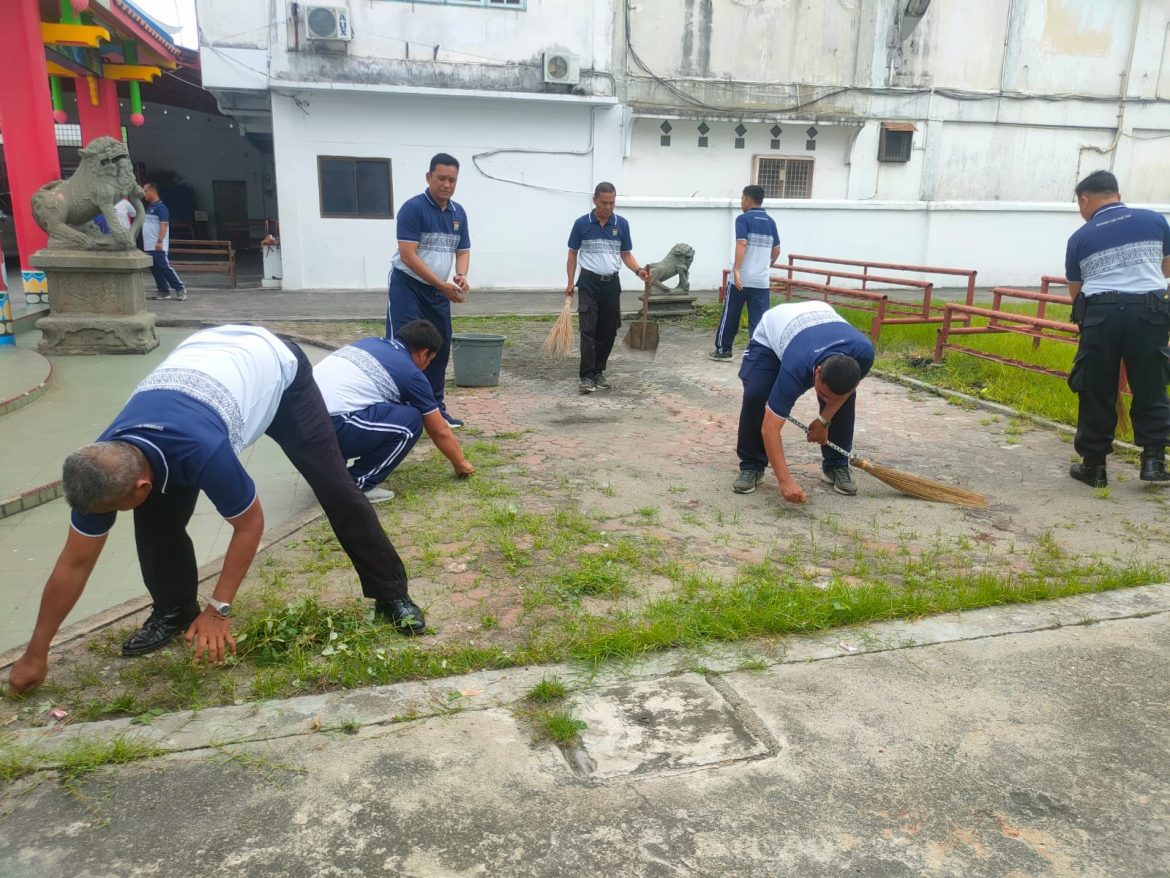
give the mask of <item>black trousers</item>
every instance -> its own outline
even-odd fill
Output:
[[[267,430],[312,489],[342,547],[354,565],[366,598],[387,599],[407,595],[407,574],[402,561],[382,527],[373,508],[349,474],[333,426],[317,385],[313,381],[311,364],[299,346],[287,341],[299,364],[293,383],[285,390],[274,419]],[[136,547],[143,578],[157,609],[165,610],[196,605],[197,567],[193,545],[186,531],[200,491],[196,488],[172,486],[165,495],[156,489],[134,512]]]
[[[1124,361],[1133,397],[1130,411],[1136,446],[1165,446],[1170,438],[1170,407],[1166,387],[1170,379],[1170,354],[1167,315],[1142,303],[1093,304],[1091,298],[1086,304],[1078,349],[1068,383],[1079,399],[1077,428],[1074,443],[1077,452],[1086,458],[1103,458],[1111,452],[1117,418],[1116,410],[1120,365]]]
[[[620,299],[621,287],[616,273],[608,282],[602,282],[582,272],[578,278],[580,334],[581,338],[580,379],[592,378],[599,372],[605,371],[621,321]]]

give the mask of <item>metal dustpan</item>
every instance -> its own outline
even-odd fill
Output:
[[[632,352],[644,353],[652,358],[655,354],[659,343],[659,328],[657,323],[650,321],[648,317],[650,290],[650,283],[647,281],[642,299],[642,311],[640,319],[631,323],[623,341],[624,346]]]

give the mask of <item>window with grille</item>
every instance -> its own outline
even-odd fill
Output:
[[[880,134],[878,156],[878,162],[909,162],[911,158],[913,138],[913,130],[898,130],[883,128]]]
[[[334,218],[394,218],[390,159],[318,156],[320,216]]]
[[[814,160],[805,158],[783,158],[756,156],[756,164],[755,183],[763,187],[766,198],[811,198],[811,185]]]

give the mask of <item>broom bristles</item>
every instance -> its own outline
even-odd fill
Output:
[[[555,357],[564,358],[569,356],[573,353],[574,334],[571,309],[571,300],[566,297],[562,312],[554,324],[543,344],[543,350],[548,354]]]
[[[861,458],[854,458],[852,462],[857,466],[876,478],[903,493],[923,499],[967,507],[984,508],[989,504],[987,498],[979,493],[951,486],[929,479],[888,467],[876,464]]]

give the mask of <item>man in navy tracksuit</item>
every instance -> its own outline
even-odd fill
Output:
[[[714,361],[731,361],[734,338],[738,331],[742,311],[745,304],[748,310],[748,336],[750,340],[770,301],[769,269],[780,254],[780,240],[775,222],[763,208],[764,189],[757,185],[751,185],[744,188],[741,199],[742,214],[736,219],[736,246],[732,280],[727,287],[724,310],[716,332],[715,349],[708,356]]]
[[[851,497],[858,492],[849,470],[849,458],[827,446],[829,442],[848,452],[852,449],[855,420],[856,388],[874,364],[873,344],[824,301],[779,304],[764,314],[744,356],[739,374],[744,387],[737,444],[740,472],[732,487],[737,494],[752,493],[763,478],[766,465],[771,464],[782,496],[790,503],[803,503],[807,495],[788,470],[780,432],[798,398],[811,389],[815,390],[820,412],[805,435],[808,441],[822,445],[822,478],[837,492]]]
[[[314,379],[320,389],[336,433],[343,457],[354,461],[347,470],[371,503],[392,500],[394,493],[378,486],[408,455],[425,428],[434,445],[448,458],[458,476],[468,476],[475,472],[442,414],[423,370],[432,361],[443,341],[433,324],[420,320],[402,325],[395,339],[367,338],[341,348],[314,366]]]
[[[452,198],[458,179],[459,161],[449,154],[439,153],[432,158],[426,178],[428,187],[425,192],[408,200],[399,210],[397,218],[398,251],[393,260],[389,279],[386,338],[394,338],[399,328],[413,320],[428,320],[442,333],[443,345],[424,372],[431,384],[442,417],[453,430],[462,427],[463,421],[448,414],[444,400],[445,376],[452,340],[451,303],[464,301],[471,290],[466,277],[470,256],[470,243],[466,212]]]
[[[1117,418],[1116,407],[1121,362],[1124,362],[1133,394],[1130,412],[1136,444],[1142,447],[1140,480],[1152,482],[1170,481],[1165,464],[1165,447],[1170,436],[1170,401],[1165,388],[1170,380],[1170,346],[1168,342],[1170,299],[1167,295],[1166,277],[1170,276],[1170,226],[1165,217],[1151,211],[1128,207],[1121,201],[1115,175],[1101,170],[1081,180],[1075,191],[1084,225],[1069,240],[1066,252],[1066,275],[1073,304],[1073,318],[1080,326],[1080,340],[1068,384],[1078,395],[1078,421],[1074,444],[1083,461],[1071,467],[1070,476],[1097,488],[1107,486],[1106,456],[1111,453]]]
[[[160,197],[155,184],[146,182],[143,187],[146,203],[146,215],[142,230],[144,250],[153,258],[151,271],[156,283],[157,295],[153,299],[169,299],[171,291],[175,291],[175,298],[179,301],[185,300],[187,295],[185,286],[169,262],[169,210]]]

